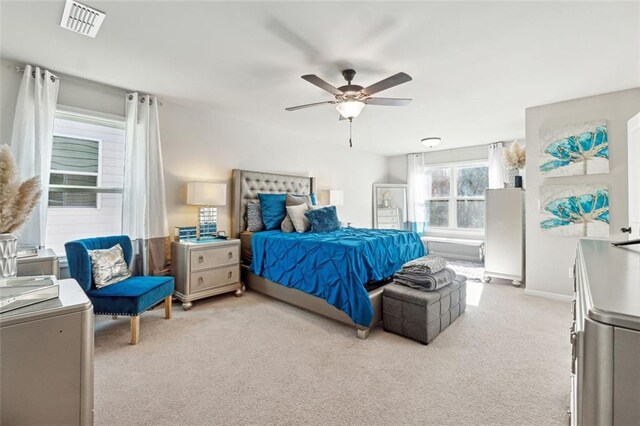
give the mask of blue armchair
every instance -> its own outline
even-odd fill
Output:
[[[130,266],[133,254],[133,249],[131,241],[127,235],[117,236],[101,237],[72,241],[65,244],[65,249],[71,277],[77,281],[88,296],[94,307],[94,313],[98,315],[131,316],[131,344],[136,345],[139,340],[139,315],[164,299],[165,318],[170,319],[171,315],[172,297],[175,285],[173,277],[134,276],[120,282],[100,288],[95,287],[92,271],[92,266],[88,251],[96,249],[107,249],[119,244],[123,250],[125,260]]]

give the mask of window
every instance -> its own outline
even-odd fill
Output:
[[[106,119],[96,115],[59,110],[56,115],[52,145],[50,181],[46,237],[46,246],[53,249],[58,255],[65,255],[64,244],[71,240],[90,237],[121,234],[122,208],[122,192],[124,177],[125,140],[124,121],[110,118]]]
[[[98,208],[98,192],[80,192],[89,188],[97,189],[99,185],[100,169],[100,140],[84,139],[54,135],[53,140],[49,198],[48,207],[67,207]]]
[[[425,167],[425,218],[428,228],[454,229],[464,231],[483,230],[485,221],[485,208],[484,193],[488,186],[488,166],[483,163],[465,164]]]

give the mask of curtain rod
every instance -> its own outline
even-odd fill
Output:
[[[136,91],[134,90],[129,90],[103,83],[97,82],[63,73],[59,73],[54,71],[50,71],[55,75],[55,77],[61,80],[73,81],[82,84],[86,86],[94,87],[99,89],[106,93],[114,94],[120,96],[129,94]],[[14,70],[17,72],[24,73],[26,67],[18,65],[15,65]],[[160,99],[158,99],[158,105],[163,106],[164,102]]]

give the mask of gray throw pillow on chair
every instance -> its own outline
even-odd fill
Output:
[[[124,280],[132,276],[132,274],[128,268],[124,258],[124,253],[120,243],[108,249],[88,250],[92,265],[92,273],[95,284],[98,289]]]

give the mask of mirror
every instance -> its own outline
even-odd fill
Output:
[[[373,184],[373,226],[377,229],[391,229],[406,230],[408,221],[407,216],[407,185],[401,184]]]

